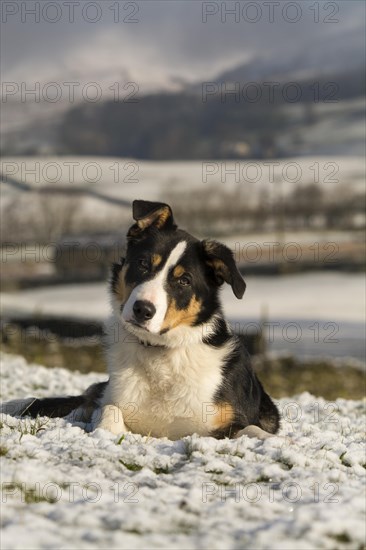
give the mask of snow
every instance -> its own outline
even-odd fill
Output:
[[[365,501],[363,497],[365,485],[364,402],[338,399],[334,404],[304,393],[278,402],[283,415],[281,436],[261,441],[243,436],[237,440],[218,440],[193,435],[174,442],[131,434],[120,438],[102,430],[87,434],[81,425],[73,425],[65,419],[42,420],[18,419],[3,415],[2,420],[1,467],[2,475],[2,547],[8,549],[172,548],[177,549],[205,548],[216,549],[303,549],[313,548],[340,549],[363,548],[365,536]],[[3,354],[1,400],[59,393],[77,393],[93,382],[106,378],[93,372],[87,375],[27,364],[24,358]]]
[[[261,277],[257,276],[245,277],[247,288],[243,301],[232,299],[228,286],[223,290],[223,303],[226,314],[231,317],[249,317],[260,318],[265,310],[269,318],[278,318],[295,320],[300,319],[335,321],[349,321],[360,322],[364,321],[365,303],[365,296],[364,275],[352,273],[337,273],[316,272],[296,275],[284,275],[280,277]]]
[[[0,293],[1,302],[0,309],[2,316],[37,316],[66,317],[70,319],[106,320],[110,310],[106,284],[102,283],[95,283],[93,284],[71,285],[49,286],[16,292]]]
[[[1,163],[2,179],[2,210],[4,215],[8,214],[9,205],[22,200],[30,212],[40,217],[39,196],[14,187],[10,182],[14,179],[29,185],[33,191],[50,185],[53,189],[82,188],[86,194],[77,198],[78,218],[85,216],[93,220],[105,220],[109,223],[113,216],[117,216],[122,226],[130,221],[129,203],[138,198],[149,200],[169,200],[174,209],[174,199],[171,194],[203,190],[209,193],[224,189],[229,192],[241,190],[253,204],[263,199],[263,193],[277,194],[277,187],[281,181],[281,193],[285,198],[299,185],[319,184],[329,199],[342,193],[347,185],[347,195],[364,192],[365,165],[363,156],[336,156],[295,157],[265,161],[256,160],[178,161],[148,161],[139,159],[72,156],[4,157]],[[100,194],[108,198],[125,201],[126,207],[102,200],[94,194]],[[25,209],[19,206],[16,215],[22,219]]]

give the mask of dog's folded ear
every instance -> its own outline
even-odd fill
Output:
[[[234,295],[239,299],[241,299],[246,289],[246,284],[237,268],[232,251],[226,246],[216,241],[210,240],[204,240],[202,242],[204,253],[206,257],[206,263],[213,269],[215,278],[218,284],[220,285],[225,282],[231,285]]]
[[[136,222],[129,230],[128,237],[136,237],[145,230],[151,227],[154,227],[160,230],[171,229],[175,229],[176,227],[170,206],[164,203],[139,200],[135,200],[132,205],[133,213],[133,217]]]

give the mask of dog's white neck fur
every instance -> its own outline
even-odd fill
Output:
[[[117,434],[126,431],[161,437],[166,436],[173,440],[195,432],[206,436],[212,431],[211,416],[204,413],[212,409],[215,393],[222,382],[222,366],[226,358],[233,348],[233,339],[218,349],[204,343],[203,338],[213,333],[216,319],[197,327],[178,327],[159,337],[159,345],[163,336],[168,338],[169,347],[144,347],[125,327],[121,318],[113,315],[107,323],[109,383],[102,404],[102,418],[98,425]]]

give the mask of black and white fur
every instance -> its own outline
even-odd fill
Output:
[[[26,400],[4,403],[1,412],[23,415],[67,416],[72,413],[73,417],[91,423],[92,428],[104,428],[118,435],[129,431],[140,434],[175,439],[194,433],[218,438],[239,436],[243,433],[263,438],[276,433],[279,428],[279,413],[271,398],[267,395],[251,367],[250,360],[241,338],[232,332],[223,315],[219,298],[219,288],[224,281],[231,286],[236,297],[241,299],[245,290],[245,284],[235,264],[232,252],[225,245],[209,240],[201,241],[176,227],[169,205],[145,201],[133,201],[133,214],[136,223],[128,231],[126,256],[113,267],[111,282],[112,315],[106,326],[109,382],[92,385],[82,396]]]

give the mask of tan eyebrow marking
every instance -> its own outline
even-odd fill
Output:
[[[185,271],[185,270],[182,265],[178,265],[174,268],[173,272],[173,276],[177,278],[181,277]]]
[[[157,267],[161,262],[162,260],[162,256],[158,254],[153,254],[151,260],[152,265],[153,267]]]

